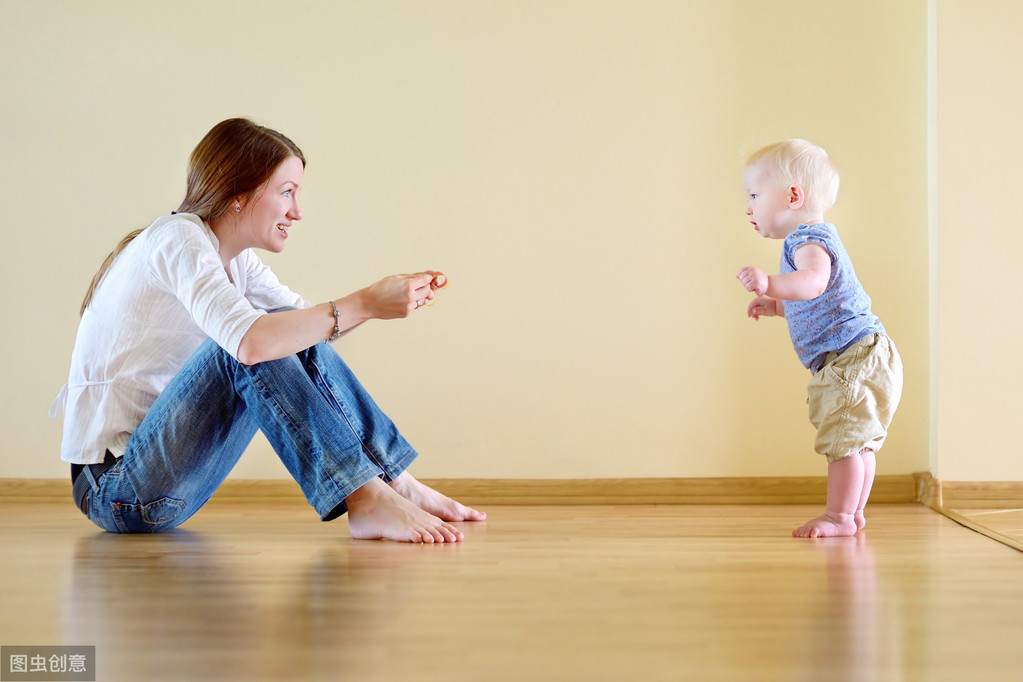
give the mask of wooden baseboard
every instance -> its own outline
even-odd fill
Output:
[[[932,477],[929,473],[914,474],[918,502],[936,509],[996,509],[1000,508],[1013,509],[1023,508],[1023,482],[959,482],[941,481]]]
[[[468,505],[584,505],[677,504],[824,504],[826,496],[826,477],[727,477],[723,478],[634,478],[612,479],[423,479],[424,483]],[[227,480],[218,491],[215,500],[303,500],[301,492],[292,480]],[[0,498],[43,499],[70,498],[70,482],[62,479],[0,479]],[[871,503],[892,504],[917,502],[919,483],[914,475],[877,476],[871,496]]]
[[[71,483],[70,478],[52,479],[16,478],[0,478],[0,500],[9,499],[28,499],[49,500],[58,498],[65,499],[71,499]]]
[[[424,483],[470,505],[673,504],[822,504],[826,496],[826,477],[725,477],[718,478],[532,479],[424,479]],[[926,472],[908,475],[877,476],[870,502],[890,504],[917,502],[936,509],[1005,508],[1023,508],[1023,482],[955,482],[939,481]],[[215,497],[225,500],[303,499],[298,487],[291,480],[227,480]],[[70,497],[70,481],[63,479],[9,479],[0,479],[0,498],[56,499]]]
[[[824,504],[826,497],[826,477],[737,477],[733,478],[646,478],[545,480],[522,479],[435,479],[427,483],[450,496],[470,504],[563,505],[581,504],[594,505],[663,504]],[[915,501],[913,477],[907,476],[878,476],[871,500],[880,503],[909,503]]]
[[[933,509],[940,509],[942,505],[942,493],[941,482],[933,477],[929,472],[913,474],[916,501]]]
[[[940,491],[942,506],[951,509],[992,508],[1023,508],[1023,482],[941,482]]]

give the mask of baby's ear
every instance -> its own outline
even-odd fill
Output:
[[[806,199],[805,191],[802,185],[794,184],[788,187],[789,205],[789,209],[797,210],[803,207]]]

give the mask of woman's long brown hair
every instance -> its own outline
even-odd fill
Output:
[[[176,212],[196,214],[207,223],[227,213],[235,202],[245,202],[268,181],[280,164],[291,156],[297,156],[305,166],[305,157],[299,148],[284,135],[243,118],[234,118],[223,121],[212,128],[194,149],[189,159],[186,194]],[[82,303],[80,314],[84,314],[103,278],[119,254],[142,232],[141,228],[128,233],[106,258],[93,278]]]

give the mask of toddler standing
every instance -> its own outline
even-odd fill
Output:
[[[812,373],[808,386],[809,418],[817,430],[815,450],[828,458],[827,511],[794,530],[793,537],[852,536],[865,526],[864,510],[875,477],[875,454],[884,443],[890,423],[901,397],[903,378],[901,357],[878,317],[871,312],[871,300],[860,283],[834,225],[823,220],[836,198],[840,179],[825,150],[804,140],[794,139],[769,145],[750,156],[742,178],[748,204],[746,213],[757,232],[765,238],[784,240],[779,274],[769,275],[755,266],[742,267],[736,276],[747,290],[757,295],[746,310],[750,318],[778,316],[787,318],[791,339],[801,362]]]

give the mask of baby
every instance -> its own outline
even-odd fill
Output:
[[[876,465],[875,453],[881,448],[901,397],[903,378],[901,357],[878,317],[871,312],[871,300],[857,278],[852,263],[834,225],[823,220],[836,198],[840,179],[825,150],[804,140],[794,139],[769,145],[750,156],[742,177],[748,204],[746,213],[757,232],[765,238],[784,240],[779,274],[769,275],[755,266],[743,267],[736,276],[746,289],[756,295],[746,311],[750,318],[778,316],[787,318],[791,340],[801,362],[812,373],[808,386],[809,417],[817,432],[815,450],[828,458],[827,510],[793,531],[794,537],[852,536],[865,526],[864,509],[872,487]]]

